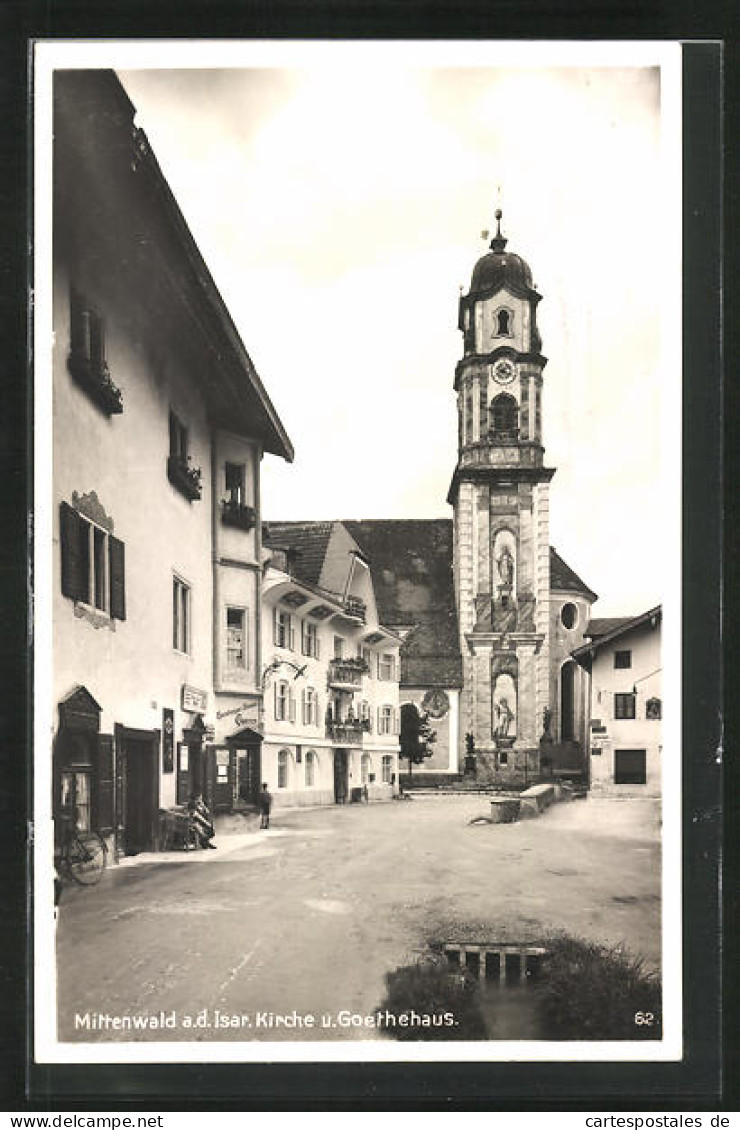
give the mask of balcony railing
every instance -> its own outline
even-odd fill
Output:
[[[361,658],[334,658],[329,662],[328,685],[335,688],[360,689],[362,677],[368,670],[368,664]]]
[[[200,468],[190,466],[189,462],[180,455],[169,455],[167,462],[167,472],[169,481],[191,502],[200,499],[202,494],[201,473]]]
[[[256,511],[254,507],[229,499],[224,499],[221,503],[221,519],[223,524],[248,532],[253,529],[256,523]]]
[[[344,609],[345,615],[362,623],[366,622],[367,608],[366,602],[356,597],[347,597],[344,601]]]
[[[326,726],[326,735],[333,740],[342,742],[357,743],[363,733],[370,732],[370,719],[356,719],[348,718],[344,720],[327,719]]]

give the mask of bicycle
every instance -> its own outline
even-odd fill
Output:
[[[81,885],[93,885],[99,882],[106,867],[108,850],[104,840],[97,832],[79,830],[71,815],[62,814],[60,818],[63,823],[63,832],[57,859],[57,869]]]

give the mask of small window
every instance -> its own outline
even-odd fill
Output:
[[[227,668],[232,669],[245,669],[247,665],[246,640],[246,614],[244,609],[229,607],[226,611],[227,641]]]
[[[382,782],[386,784],[390,784],[392,780],[392,759],[390,755],[384,755],[382,758],[381,772],[382,778]]]
[[[561,621],[564,627],[569,630],[573,629],[576,625],[578,620],[578,611],[575,604],[568,602],[562,606],[560,615]]]
[[[310,657],[319,658],[319,644],[318,625],[311,621],[302,621],[302,654]]]
[[[246,501],[245,494],[245,469],[244,465],[226,462],[225,467],[225,480],[226,492],[228,500],[232,505],[238,507],[244,505]]]
[[[290,706],[290,690],[288,682],[284,680],[279,680],[275,685],[275,717],[277,721],[285,721],[289,720]]]
[[[76,828],[81,831],[89,831],[91,828],[90,773],[78,771],[66,771],[61,774],[61,791],[60,800],[62,808],[70,814],[74,821]]]
[[[379,658],[379,679],[392,682],[395,678],[395,661],[393,653],[384,653]]]
[[[616,749],[615,753],[614,770],[614,784],[646,784],[646,749]]]
[[[367,669],[365,673],[368,677],[372,677],[372,657],[373,655],[372,650],[368,647],[361,647],[360,656],[364,661]]]
[[[315,688],[310,686],[305,688],[302,693],[302,724],[314,726],[318,725],[318,703],[317,694]]]
[[[291,615],[287,611],[280,609],[276,609],[275,616],[275,645],[291,650],[294,650],[294,632]]]
[[[305,783],[306,787],[313,787],[315,784],[316,754],[312,749],[306,752],[305,765]]]
[[[289,764],[290,755],[288,750],[283,749],[278,752],[278,774],[277,787],[280,789],[288,788]]]
[[[201,498],[202,492],[201,478],[202,474],[201,469],[192,465],[192,461],[188,447],[189,443],[188,430],[173,410],[169,411],[169,454],[167,462],[167,470],[169,481],[191,502]]]
[[[68,362],[70,372],[91,398],[107,415],[119,414],[123,410],[121,392],[112,381],[106,360],[105,325],[102,317],[79,292],[73,290],[71,294],[70,315],[70,350]]]
[[[183,653],[189,653],[191,641],[190,635],[191,591],[189,586],[178,577],[173,577],[173,649]]]
[[[636,715],[635,708],[635,701],[636,697],[634,693],[615,693],[614,698],[614,715],[615,719],[635,719]]]
[[[626,669],[631,668],[631,650],[617,650],[614,654],[614,665],[615,669]]]
[[[344,656],[345,641],[343,637],[335,635],[333,644],[334,650],[334,658],[343,658]]]
[[[379,708],[379,729],[378,731],[380,735],[391,735],[394,731],[394,713],[392,705],[384,705]]]

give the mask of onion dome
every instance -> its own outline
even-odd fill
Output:
[[[508,239],[501,236],[500,224],[502,213],[498,208],[495,213],[497,224],[497,231],[490,244],[491,251],[477,261],[472,274],[469,297],[473,297],[480,294],[495,292],[502,288],[506,287],[515,293],[530,292],[534,294],[530,267],[520,256],[505,250]]]

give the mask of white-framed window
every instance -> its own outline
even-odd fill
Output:
[[[278,754],[278,760],[277,767],[278,771],[277,778],[277,785],[278,789],[284,789],[288,788],[289,774],[290,752],[286,749],[281,749]]]
[[[369,753],[366,752],[362,754],[361,761],[361,781],[362,785],[368,784],[372,766],[372,760]]]
[[[191,610],[192,596],[190,586],[181,578],[176,575],[173,578],[173,646],[174,650],[184,653],[189,654],[191,649]]]
[[[373,671],[372,670],[372,662],[373,654],[372,649],[366,646],[359,647],[359,655],[364,661],[367,667],[366,675],[368,678],[372,678]]]
[[[303,655],[315,658],[319,658],[320,650],[318,626],[314,621],[304,620],[301,623],[301,646]]]
[[[389,735],[395,733],[395,712],[392,705],[384,704],[378,708],[378,733],[381,735]]]
[[[303,725],[310,725],[314,726],[318,725],[318,697],[315,687],[309,686],[302,690],[302,721]]]
[[[247,630],[246,609],[235,607],[226,607],[226,665],[228,670],[245,670],[247,666]]]
[[[333,641],[333,652],[334,658],[344,658],[345,638],[335,634]]]
[[[278,680],[275,684],[274,690],[275,702],[275,719],[278,721],[295,721],[295,702],[291,694],[290,685],[286,680]]]
[[[383,783],[388,784],[392,783],[392,757],[389,755],[384,755],[382,758],[381,774]]]
[[[87,771],[75,770],[68,770],[61,773],[61,805],[68,810],[74,821],[76,828],[80,831],[89,831],[91,827],[91,802],[90,775]]]
[[[314,750],[307,750],[305,760],[305,783],[306,787],[313,787],[315,784],[316,768],[317,756]]]
[[[395,656],[391,653],[384,653],[379,656],[378,663],[378,672],[380,680],[391,681],[395,680]]]
[[[294,631],[291,614],[283,609],[277,608],[275,612],[274,626],[275,630],[275,637],[274,641],[276,646],[282,647],[290,650],[294,650]]]

